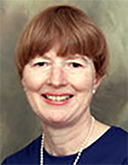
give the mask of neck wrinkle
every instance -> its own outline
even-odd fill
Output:
[[[43,131],[45,136],[44,143],[44,147],[47,152],[52,155],[57,156],[61,156],[74,154],[78,152],[78,151],[81,147],[88,134],[91,124],[91,116],[89,112],[87,115],[86,113],[86,117],[82,118],[84,119],[79,121],[81,122],[77,122],[73,125],[69,127],[64,128],[60,128],[58,129],[47,126],[43,124],[42,125]]]

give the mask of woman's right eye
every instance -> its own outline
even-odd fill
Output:
[[[33,65],[35,66],[40,66],[38,67],[47,66],[47,63],[45,62],[38,62]]]

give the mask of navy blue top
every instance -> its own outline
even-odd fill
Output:
[[[80,165],[96,165],[94,164],[101,165],[128,165],[128,152],[127,148],[128,138],[128,133],[120,128],[113,126],[97,140],[95,142],[85,149],[83,151],[79,161],[77,164]],[[2,165],[39,165],[40,159],[41,136],[40,136],[26,147],[20,151],[5,159]],[[78,154],[75,154],[67,156],[54,156],[50,155],[44,148],[44,165],[58,165],[56,164],[63,165],[72,165],[77,155]]]

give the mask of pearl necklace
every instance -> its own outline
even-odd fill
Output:
[[[83,151],[87,143],[87,142],[89,139],[93,129],[95,119],[93,118],[95,117],[92,117],[92,121],[91,124],[87,137],[81,147],[77,154],[76,158],[72,165],[77,165],[77,161],[78,162]],[[43,133],[41,142],[40,155],[40,165],[44,165],[43,151],[44,143],[44,135]]]

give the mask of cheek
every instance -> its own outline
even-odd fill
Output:
[[[30,90],[35,91],[39,90],[42,85],[43,84],[45,80],[44,81],[43,76],[41,77],[42,76],[37,76],[32,74],[31,76],[31,74],[29,75],[24,76],[23,81],[22,79],[24,87]]]
[[[78,75],[80,76],[72,77],[72,84],[76,90],[80,91],[87,90],[92,90],[93,84],[93,74],[89,73],[86,73],[82,74]]]

